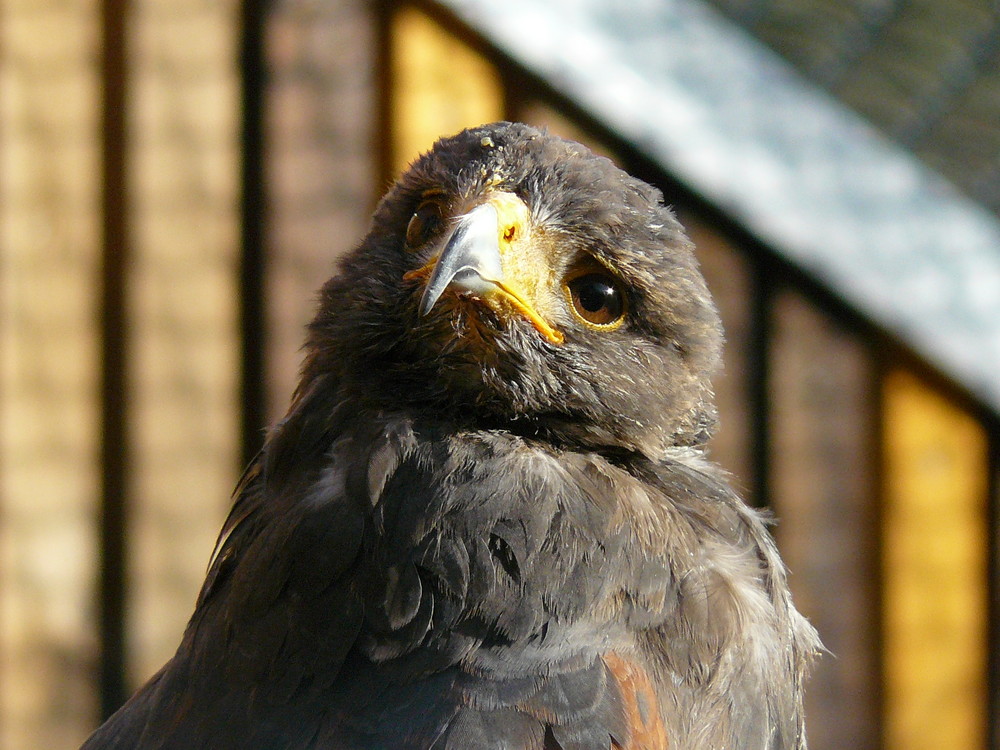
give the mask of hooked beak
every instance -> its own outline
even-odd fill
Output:
[[[457,290],[482,295],[496,289],[503,276],[503,271],[497,234],[498,218],[497,208],[490,202],[478,206],[460,218],[453,232],[433,267],[433,271],[421,298],[420,314],[427,315],[448,287],[452,286]]]
[[[439,255],[423,268],[407,273],[404,278],[411,279],[429,276],[420,301],[419,311],[422,316],[428,314],[447,290],[470,294],[483,299],[501,298],[522,315],[551,343],[562,344],[564,335],[554,328],[538,313],[524,289],[529,289],[537,293],[541,285],[538,253],[523,239],[527,234],[527,209],[519,198],[507,193],[500,193],[458,218],[454,229]]]

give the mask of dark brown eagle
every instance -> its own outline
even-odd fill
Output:
[[[710,377],[720,361],[720,324],[687,239],[659,192],[580,146],[520,124],[500,123],[472,129],[440,141],[414,164],[379,204],[367,238],[322,290],[301,381],[288,415],[273,431],[240,486],[191,621],[175,657],[85,743],[85,748],[206,750],[401,749],[616,750],[781,750],[805,747],[801,689],[804,667],[818,647],[814,631],[792,607],[782,564],[760,517],[738,499],[703,450],[715,422]]]

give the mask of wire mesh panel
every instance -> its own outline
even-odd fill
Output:
[[[994,5],[976,0],[909,2],[905,0],[806,0],[794,2],[731,0],[708,0],[796,65],[803,73],[873,121],[888,134],[914,150],[969,193],[996,211],[1000,210],[1000,18]]]

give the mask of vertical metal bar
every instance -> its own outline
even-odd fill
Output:
[[[129,0],[102,0],[101,7],[101,178],[102,250],[99,325],[101,338],[100,395],[101,401],[100,478],[101,482],[99,591],[100,709],[102,717],[110,715],[126,699],[125,668],[125,614],[127,533],[127,494],[129,482],[128,407],[129,374],[128,359],[127,271],[130,254],[127,191],[127,64],[126,37]]]
[[[393,166],[396,162],[392,106],[393,98],[392,88],[394,83],[392,49],[392,20],[396,4],[393,0],[375,0],[374,5],[375,20],[376,52],[375,57],[377,94],[374,132],[375,150],[377,162],[375,172],[377,183],[374,188],[373,194],[380,197],[395,176]]]
[[[750,462],[752,470],[750,503],[757,507],[769,507],[771,503],[771,441],[770,376],[773,294],[771,275],[760,258],[754,258],[752,267],[751,306],[749,340],[747,359],[747,392],[750,404]]]
[[[266,66],[264,45],[266,12],[266,0],[243,0],[240,7],[240,67],[242,80],[241,171],[240,223],[241,235],[239,270],[239,319],[241,342],[240,400],[241,406],[241,456],[244,466],[252,460],[262,446],[267,418],[266,390],[264,385],[267,337],[267,323],[264,299],[267,205],[265,183],[265,152],[264,111],[266,96]]]

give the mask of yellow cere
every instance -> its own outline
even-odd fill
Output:
[[[496,208],[498,219],[498,244],[505,278],[497,286],[518,312],[525,316],[546,339],[555,344],[563,343],[564,335],[548,323],[537,310],[539,300],[551,294],[551,266],[540,248],[530,240],[530,212],[523,200],[510,192],[495,192],[489,198],[489,202]]]
[[[529,225],[529,212],[527,207],[520,198],[510,192],[496,192],[491,194],[488,201],[496,209],[498,218],[498,239],[502,254],[505,249],[504,245],[518,239],[527,234]]]

